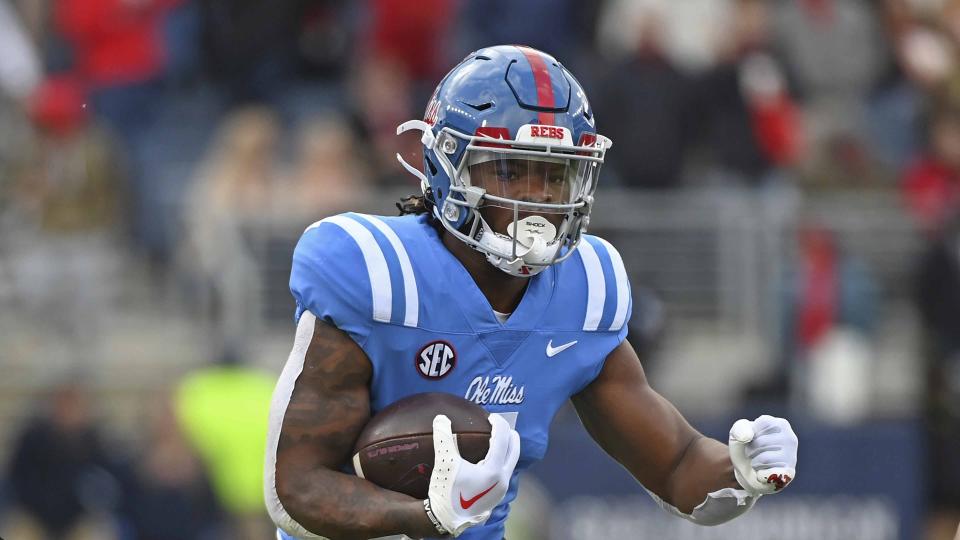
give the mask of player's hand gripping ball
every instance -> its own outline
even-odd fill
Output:
[[[754,496],[775,493],[787,486],[796,476],[798,440],[790,424],[786,419],[763,415],[752,421],[740,419],[732,427],[729,434],[729,450],[737,480],[744,490]]]
[[[465,459],[478,463],[487,453],[491,429],[487,411],[480,406],[454,395],[443,393],[423,393],[406,397],[382,409],[366,424],[355,445],[353,461],[356,474],[381,487],[406,494],[419,499],[426,499],[435,460],[433,422],[436,415],[443,414],[450,418],[459,450]]]
[[[469,527],[483,523],[488,519],[492,510],[505,496],[520,453],[519,434],[499,415],[491,415],[478,405],[453,395],[442,393],[425,393],[407,397],[383,409],[368,422],[357,441],[353,462],[357,474],[382,487],[427,500],[432,515],[447,533],[457,536]]]
[[[445,531],[456,537],[469,527],[486,522],[492,511],[500,502],[507,492],[513,472],[519,458],[520,444],[519,434],[501,416],[493,414],[488,417],[492,428],[488,451],[484,459],[475,464],[461,457],[449,420],[445,415],[438,415],[433,422],[433,433],[436,462],[429,486],[429,503],[435,516]]]

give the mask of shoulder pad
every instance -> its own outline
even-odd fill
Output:
[[[350,213],[333,216],[317,222],[307,228],[294,251],[290,285],[291,291],[297,302],[297,318],[306,310],[350,333],[355,329],[364,336],[368,334],[371,321],[416,326],[418,321],[419,307],[416,282],[407,251],[398,236],[385,221],[374,216]]]

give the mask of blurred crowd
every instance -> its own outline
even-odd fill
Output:
[[[960,259],[960,0],[524,0],[369,0],[354,2],[327,0],[0,0],[0,296],[26,317],[44,321],[82,360],[99,355],[99,336],[113,306],[127,261],[136,260],[159,282],[175,274],[178,289],[194,308],[210,315],[212,349],[241,348],[257,311],[256,265],[248,246],[249,229],[278,215],[301,226],[367,202],[382,188],[419,188],[395,163],[398,151],[416,164],[419,140],[395,137],[396,124],[419,116],[439,78],[470,50],[491,44],[522,43],[550,52],[566,65],[589,91],[600,131],[616,141],[604,169],[603,185],[648,190],[715,188],[767,192],[884,191],[895,193],[928,246],[916,272],[916,304],[923,323],[932,455],[943,466],[933,480],[933,503],[960,510]],[[149,440],[137,459],[120,459],[94,430],[81,394],[67,384],[42,401],[44,414],[24,430],[11,461],[6,503],[27,513],[46,538],[62,538],[79,523],[109,516],[120,537],[149,539],[220,538],[252,505],[231,500],[203,432],[171,401],[143,423]],[[770,387],[788,384],[800,359],[823,353],[824,347],[853,347],[876,331],[877,286],[868,269],[814,222],[796,231],[796,261],[784,277],[783,349]],[[254,379],[224,383],[260,389]],[[230,405],[215,401],[201,406],[230,411]]]
[[[104,427],[88,382],[74,373],[38,396],[31,415],[15,435],[0,491],[0,532],[10,538],[45,540],[177,540],[264,539],[275,535],[263,508],[262,470],[266,441],[268,409],[275,380],[272,376],[246,367],[229,351],[217,363],[188,374],[170,390],[160,390],[143,397],[148,405],[137,423],[143,431],[136,447],[116,442]]]

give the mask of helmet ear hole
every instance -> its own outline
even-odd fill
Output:
[[[429,157],[426,157],[425,160],[430,170],[431,175],[436,175],[438,171],[437,167],[436,166]]]

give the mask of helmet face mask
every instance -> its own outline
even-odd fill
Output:
[[[487,206],[497,206],[504,205],[501,199],[537,204],[573,204],[579,198],[581,183],[577,164],[568,160],[548,158],[542,160],[534,158],[523,159],[510,155],[500,155],[493,152],[476,152],[468,159],[469,167],[463,182],[484,189],[488,199]],[[559,213],[557,209],[543,209],[548,213]]]
[[[448,232],[486,255],[488,262],[514,276],[531,276],[571,255],[586,228],[605,151],[613,144],[608,139],[596,134],[583,90],[572,76],[550,56],[524,47],[500,46],[477,51],[450,72],[439,85],[427,109],[426,121],[409,121],[398,127],[398,134],[410,129],[420,129],[424,146],[424,172],[420,171],[398,158],[406,169],[420,178],[425,194],[429,188],[434,204],[434,214]],[[547,114],[541,106],[525,104],[523,96],[542,98],[544,79],[561,95],[566,88],[565,105]],[[534,53],[550,61],[554,71],[547,73],[543,62],[529,59]],[[525,78],[521,63],[529,70],[538,66],[542,69]],[[486,98],[485,106],[473,106]]]

